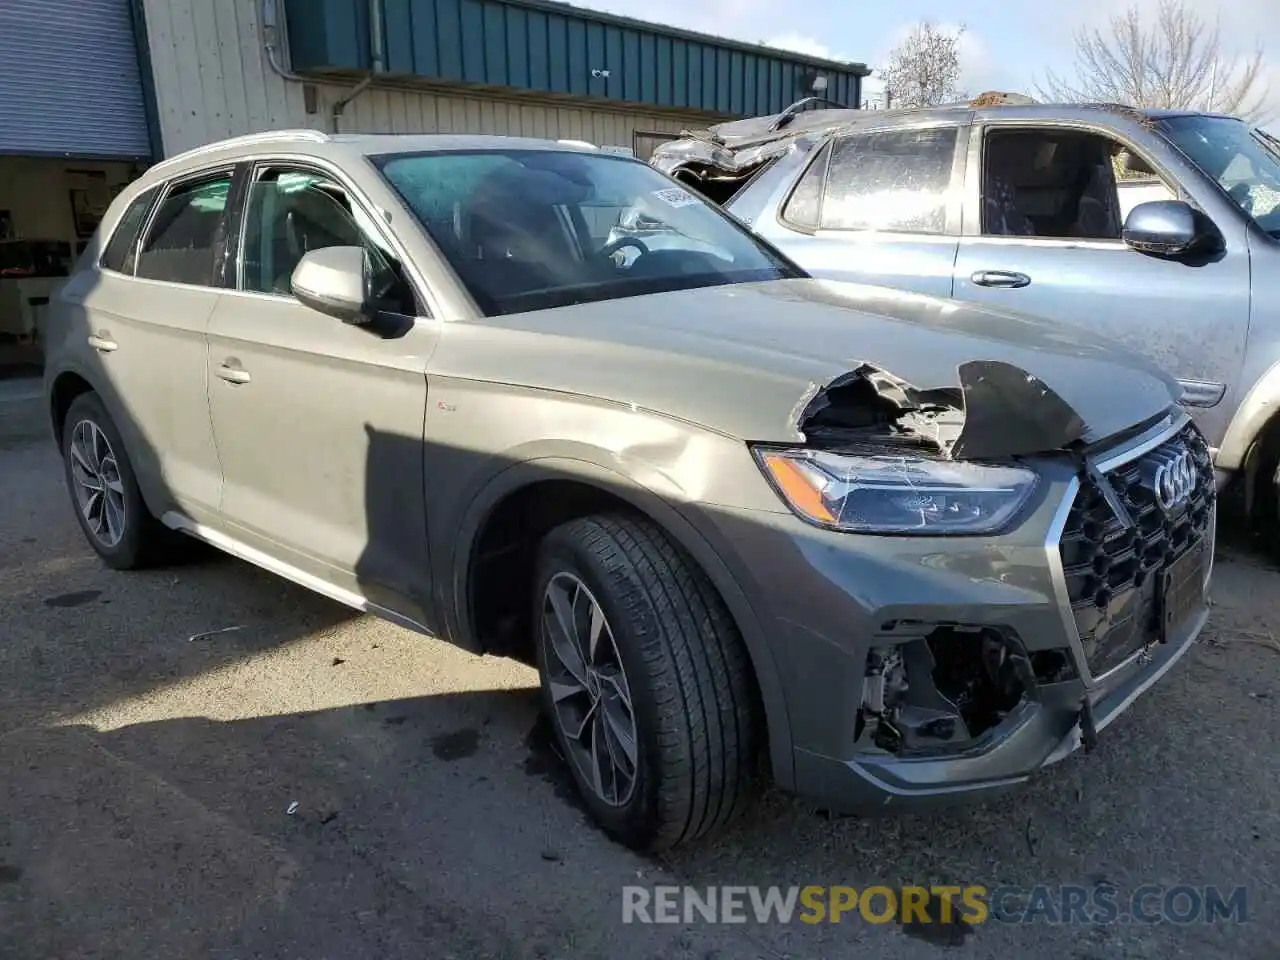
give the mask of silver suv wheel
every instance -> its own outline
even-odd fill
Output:
[[[113,569],[133,569],[152,565],[182,556],[194,541],[168,529],[151,514],[139,488],[137,476],[121,435],[98,395],[90,391],[75,395],[63,416],[59,436],[67,487],[78,521],[90,546]]]
[[[612,837],[639,851],[658,852],[718,831],[750,804],[758,785],[756,764],[762,729],[750,659],[731,615],[703,569],[652,521],[628,512],[587,515],[553,528],[539,544],[529,602],[544,707],[560,752],[591,817]]]
[[[117,457],[105,433],[92,420],[84,419],[75,424],[69,446],[71,473],[76,500],[88,530],[103,547],[115,548],[124,537],[128,517],[126,508],[124,488]]]
[[[586,585],[572,573],[560,572],[552,577],[544,589],[540,638],[554,712],[554,720],[568,745],[570,758],[598,798],[613,808],[627,805],[635,788],[638,762],[636,725],[628,679],[610,626],[602,608]]]

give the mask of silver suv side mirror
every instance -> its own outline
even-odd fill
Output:
[[[305,254],[294,269],[291,278],[291,289],[301,303],[317,311],[352,325],[366,325],[372,321],[374,312],[369,302],[369,266],[365,249],[357,246],[336,246],[311,251]]]
[[[1202,238],[1195,212],[1192,207],[1183,201],[1163,200],[1142,203],[1134,207],[1128,215],[1123,226],[1122,239],[1132,249],[1144,253],[1170,257],[1183,255],[1191,251]]]

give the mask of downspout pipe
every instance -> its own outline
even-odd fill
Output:
[[[286,80],[303,82],[304,78],[292,72],[285,66],[282,48],[282,28],[283,16],[280,7],[283,0],[263,0],[262,17],[264,40],[263,44],[269,66],[278,75]]]
[[[369,47],[371,71],[342,98],[334,103],[331,114],[332,128],[334,134],[340,132],[340,119],[345,110],[346,106],[368,89],[378,75],[386,72],[384,34],[385,26],[383,0],[368,0]]]
[[[386,72],[385,51],[385,27],[384,4],[383,0],[368,0],[368,6],[371,73],[375,75]]]
[[[333,104],[331,115],[332,133],[341,133],[340,124],[340,119],[347,105],[363,93],[373,82],[375,74],[371,73],[362,79],[344,96]]]

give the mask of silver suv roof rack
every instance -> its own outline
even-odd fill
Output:
[[[306,128],[297,128],[253,133],[237,136],[216,141],[181,152],[154,164],[151,169],[162,168],[177,162],[230,147],[286,141],[330,142],[332,138],[322,131]]]

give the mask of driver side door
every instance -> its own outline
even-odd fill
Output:
[[[269,559],[265,565],[347,603],[393,614],[415,626],[427,623],[430,606],[422,447],[427,388],[425,367],[439,336],[439,323],[425,315],[424,302],[405,275],[387,226],[370,214],[371,207],[336,169],[282,161],[257,163],[250,172],[241,215],[234,281],[219,301],[208,327],[210,412],[224,479],[219,513],[228,537]],[[304,306],[291,294],[290,275],[305,252],[329,246],[362,246],[369,250],[382,286],[396,305],[371,326],[351,326]]]

